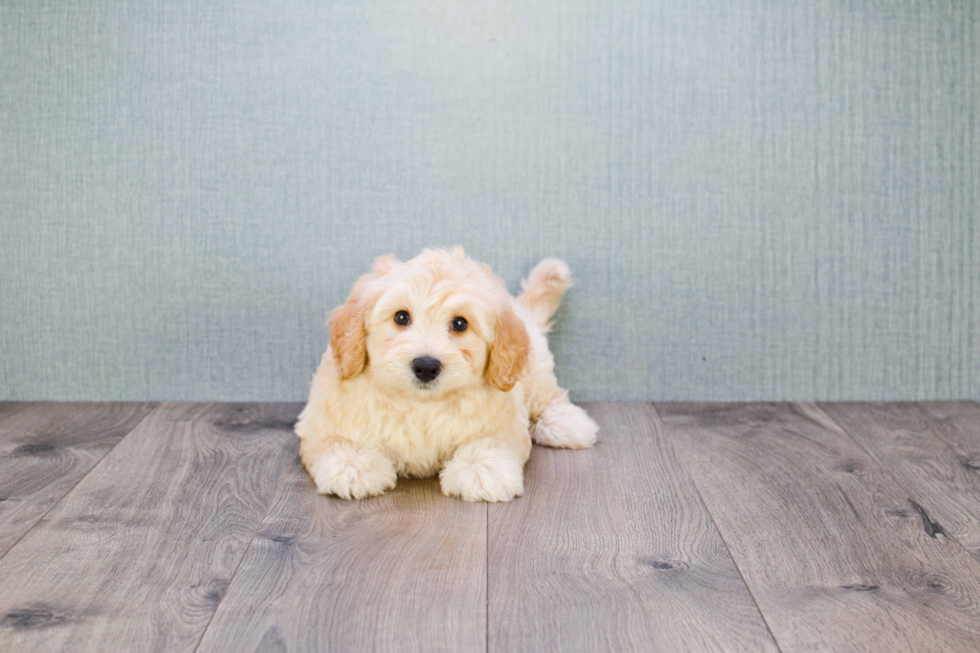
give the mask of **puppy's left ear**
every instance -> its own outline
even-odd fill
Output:
[[[525,373],[530,354],[530,340],[523,322],[512,309],[507,308],[498,316],[495,327],[495,339],[489,350],[487,365],[485,371],[485,377],[488,382],[502,391],[510,391]]]

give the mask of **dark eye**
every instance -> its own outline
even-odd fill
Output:
[[[465,318],[457,316],[453,318],[450,325],[452,330],[458,332],[462,332],[466,330],[468,326],[468,322]]]
[[[408,326],[411,322],[411,318],[409,313],[405,310],[401,310],[396,312],[394,316],[394,321],[397,325],[402,326]]]

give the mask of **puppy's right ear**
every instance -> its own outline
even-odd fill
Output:
[[[342,381],[358,375],[363,371],[367,364],[366,335],[366,315],[362,300],[358,291],[359,282],[352,291],[346,302],[332,311],[327,323],[330,327],[330,341],[335,367]]]
[[[327,323],[330,328],[330,337],[332,353],[336,369],[342,381],[361,374],[368,364],[366,340],[367,336],[366,321],[370,306],[367,295],[367,288],[371,282],[386,275],[401,262],[393,255],[386,255],[377,258],[374,263],[373,272],[362,276],[354,285],[345,303],[333,311]]]

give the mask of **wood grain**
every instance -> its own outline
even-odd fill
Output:
[[[915,403],[864,403],[820,404],[820,408],[829,415],[874,458],[883,465],[910,494],[925,517],[946,535],[955,538],[976,560],[980,561],[980,407],[968,402],[935,402],[926,407]]]
[[[47,402],[15,403],[0,403],[0,559],[53,506],[59,501],[137,424],[153,409],[154,403],[51,403]]]
[[[953,451],[958,461],[963,468],[975,474],[980,473],[980,407],[977,403],[968,401],[956,401],[954,402],[920,402],[920,406],[935,419],[936,432]]]
[[[773,651],[777,649],[693,484],[678,463],[652,407],[645,404],[593,404],[586,407],[601,426],[601,440],[594,450],[576,451],[535,448],[528,466],[525,496],[513,503],[489,506],[489,651],[718,651]]]
[[[935,533],[889,473],[858,446],[829,417],[812,404],[658,404],[668,431],[782,650],[885,651],[976,651],[980,645],[980,571],[970,556],[955,542]]]
[[[154,410],[0,561],[0,650],[193,651],[298,448],[291,427],[301,406],[169,404]]]
[[[200,651],[444,651],[449,652],[484,651],[486,632],[486,504],[472,504],[442,496],[436,480],[399,480],[396,488],[383,496],[354,502],[319,495],[299,460],[295,461],[202,642]]]

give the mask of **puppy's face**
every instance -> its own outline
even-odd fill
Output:
[[[530,349],[528,337],[523,324],[510,307],[510,299],[502,283],[487,268],[469,259],[458,249],[451,251],[428,251],[404,264],[386,256],[378,260],[373,273],[359,280],[346,304],[336,311],[331,319],[331,343],[336,366],[342,379],[367,373],[371,382],[400,393],[422,398],[438,398],[458,389],[489,383],[503,390],[510,390],[523,373]]]
[[[469,293],[464,285],[450,279],[435,281],[426,274],[414,273],[393,281],[377,302],[367,324],[367,352],[373,380],[399,390],[429,395],[438,395],[450,390],[481,383],[487,360],[492,323],[489,319],[491,310],[485,301]]]

